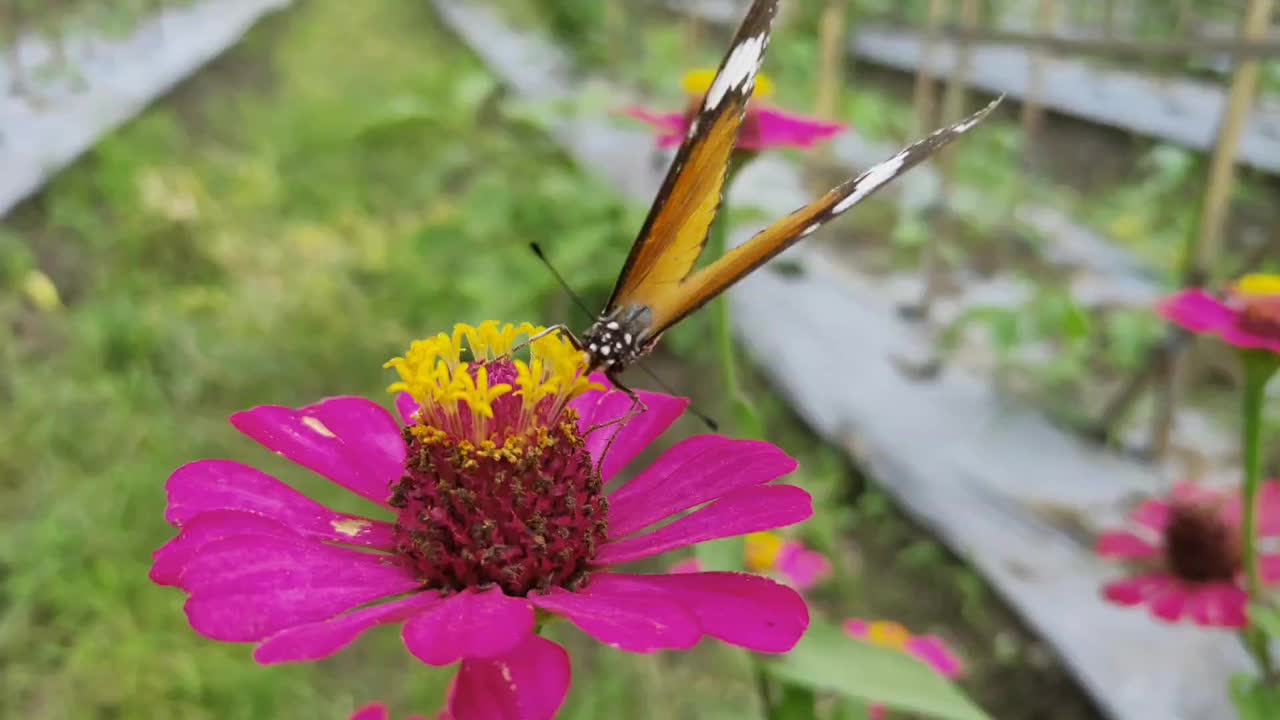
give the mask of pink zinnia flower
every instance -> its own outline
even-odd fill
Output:
[[[902,651],[923,662],[939,674],[949,679],[957,678],[963,671],[962,663],[941,638],[933,635],[913,635],[905,626],[893,621],[867,621],[856,617],[845,621],[843,626],[846,633],[852,637],[880,646]],[[871,720],[883,720],[887,715],[885,706],[873,705],[868,708]]]
[[[774,532],[757,532],[746,536],[744,564],[749,571],[773,576],[799,591],[806,591],[831,575],[832,569],[830,562],[824,555],[808,548],[801,542],[787,539]],[[670,572],[675,573],[701,572],[701,565],[696,557],[680,561],[671,567]]]
[[[373,702],[358,709],[351,715],[349,720],[389,720],[389,712],[384,703]],[[415,715],[407,718],[406,720],[426,720],[424,716],[419,716]],[[449,720],[447,713],[439,716],[436,720]]]
[[[747,151],[759,151],[782,147],[807,148],[833,137],[846,129],[845,125],[787,113],[779,109],[753,103],[748,106],[739,134],[737,148]],[[691,99],[684,113],[665,113],[634,106],[623,110],[625,114],[649,124],[658,131],[658,146],[663,149],[678,147],[683,141],[698,107],[714,79],[715,70],[695,70],[686,74],[681,83]],[[762,74],[757,76],[754,100],[766,96],[771,93],[771,81]]]
[[[680,442],[628,481],[606,489],[608,483],[682,413],[687,400],[642,392],[647,411],[622,427],[615,423],[631,406],[630,398],[583,376],[585,357],[557,334],[530,342],[528,362],[510,358],[517,338],[537,335],[543,328],[488,323],[414,343],[407,355],[388,363],[401,375],[396,402],[404,428],[382,406],[358,397],[337,397],[299,409],[267,405],[232,415],[231,424],[256,442],[379,506],[370,517],[340,513],[314,502],[272,476],[233,461],[201,460],[179,468],[169,479],[166,518],[180,533],[156,552],[151,579],[186,591],[188,620],[196,631],[215,640],[257,643],[254,658],[265,664],[329,658],[374,625],[402,624],[404,645],[420,660],[435,667],[460,663],[446,710],[458,718],[550,718],[560,708],[570,681],[569,659],[562,647],[536,634],[539,625],[560,616],[606,645],[633,652],[692,648],[704,635],[760,652],[787,652],[808,627],[807,607],[794,590],[755,575],[732,573],[641,575],[614,571],[612,567],[709,540],[794,524],[812,515],[810,496],[798,487],[769,483],[793,470],[796,462],[769,443],[700,435]],[[617,435],[607,456],[599,455],[613,432]],[[474,361],[461,361],[465,338]]]
[[[1255,274],[1246,276],[1237,282],[1224,300],[1202,289],[1186,289],[1161,302],[1157,309],[1163,317],[1191,332],[1213,334],[1237,348],[1266,350],[1280,354],[1280,276]]]
[[[1199,625],[1235,628],[1245,627],[1248,598],[1242,579],[1241,523],[1242,505],[1238,491],[1221,492],[1186,482],[1177,484],[1167,499],[1148,499],[1137,506],[1129,516],[1130,528],[1101,534],[1095,549],[1100,556],[1129,562],[1137,567],[1137,574],[1105,584],[1103,592],[1106,599],[1125,606],[1147,605],[1154,616],[1172,623],[1187,617]],[[1272,481],[1264,485],[1259,497],[1259,537],[1280,537],[1280,482]],[[1259,566],[1265,583],[1280,580],[1280,555],[1262,555]]]

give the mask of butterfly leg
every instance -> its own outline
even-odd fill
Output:
[[[613,425],[617,426],[606,443],[597,460],[597,474],[601,470],[602,464],[619,432],[626,423],[645,412],[647,408],[636,392],[619,381],[613,373],[606,373],[606,376],[614,386],[628,396],[632,401],[626,413],[615,419],[596,424],[587,429],[584,434],[589,434],[593,432]]]
[[[556,324],[545,328],[541,331],[529,337],[525,341],[514,346],[508,352],[496,359],[505,359],[543,337],[557,332],[562,334],[570,343],[576,349],[580,351],[586,351],[581,342],[571,330],[565,324]]]

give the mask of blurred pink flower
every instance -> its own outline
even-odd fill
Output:
[[[1243,277],[1232,289],[1223,300],[1202,289],[1186,289],[1161,302],[1157,310],[1164,318],[1191,332],[1215,335],[1237,348],[1267,350],[1280,354],[1280,276],[1255,274]]]
[[[1175,485],[1168,498],[1145,500],[1130,513],[1128,528],[1104,533],[1097,540],[1096,551],[1102,557],[1124,561],[1136,567],[1134,575],[1105,584],[1103,594],[1109,601],[1126,606],[1147,605],[1154,616],[1170,623],[1186,618],[1202,626],[1240,628],[1246,624],[1247,595],[1242,581],[1241,524],[1242,503],[1238,491],[1224,492],[1185,482]],[[1259,537],[1280,537],[1280,481],[1266,482],[1259,495]],[[1280,581],[1280,555],[1262,555],[1260,565],[1264,582]]]
[[[187,592],[186,612],[194,630],[214,640],[257,643],[253,657],[263,664],[326,659],[377,625],[400,624],[406,649],[428,665],[459,665],[447,711],[464,718],[551,718],[563,702],[571,676],[566,650],[535,633],[536,612],[564,618],[604,644],[631,652],[692,648],[704,635],[760,652],[786,652],[809,625],[807,608],[795,590],[743,572],[644,575],[615,572],[612,567],[702,542],[798,523],[812,515],[811,497],[798,487],[770,483],[794,469],[796,462],[769,443],[702,435],[681,441],[628,481],[605,491],[606,485],[681,414],[688,401],[660,394],[640,393],[648,410],[625,425],[589,430],[624,416],[633,401],[622,392],[603,389],[604,376],[582,377],[583,355],[554,333],[530,344],[529,362],[509,358],[516,337],[540,333],[541,327],[486,324],[419,342],[390,364],[402,375],[396,405],[405,429],[382,406],[358,397],[337,397],[298,409],[268,405],[232,415],[232,426],[267,448],[377,505],[387,520],[335,512],[255,468],[225,460],[200,460],[179,468],[169,479],[166,518],[180,533],[155,553],[151,578]],[[476,361],[460,362],[464,336]],[[599,456],[615,429],[616,438],[602,462]]]
[[[358,709],[351,715],[349,720],[389,720],[389,713],[387,708],[384,703],[373,702]],[[414,715],[407,718],[406,720],[426,720],[423,716]],[[436,719],[439,720],[448,720],[447,714],[443,714]]]
[[[787,541],[783,545],[774,564],[775,569],[780,577],[791,586],[800,591],[808,590],[832,575],[832,567],[830,562],[823,554],[809,549],[797,541]]]
[[[760,75],[757,79],[756,91],[740,129],[737,148],[748,151],[761,151],[776,148],[808,148],[837,135],[846,129],[845,125],[788,113],[779,109],[758,105],[759,97],[769,95],[771,84],[767,77]],[[664,112],[633,106],[622,110],[625,114],[648,124],[656,129],[658,146],[664,149],[678,147],[686,136],[693,117],[714,77],[714,71],[696,70],[685,75],[682,83],[690,98],[689,107],[683,112]]]
[[[949,679],[957,678],[963,671],[962,663],[941,638],[933,635],[913,635],[905,626],[893,621],[868,621],[858,618],[845,620],[844,629],[849,636],[880,646],[900,650],[925,663],[940,675]],[[868,708],[871,720],[883,720],[887,714],[883,706],[873,705]]]
[[[771,575],[799,591],[806,591],[831,575],[832,567],[828,559],[820,553],[809,549],[798,541],[784,539],[775,532],[757,532],[746,536],[744,564],[750,572]],[[701,565],[697,557],[689,557],[671,566],[669,572],[678,574],[701,572]]]

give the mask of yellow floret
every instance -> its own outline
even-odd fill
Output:
[[[587,356],[558,333],[546,333],[546,328],[526,323],[512,325],[490,320],[476,326],[456,324],[451,334],[440,333],[433,337],[414,341],[404,356],[391,359],[383,366],[395,370],[401,380],[388,386],[389,393],[407,392],[416,400],[427,418],[435,418],[453,428],[460,402],[471,410],[473,430],[483,437],[484,420],[494,418],[494,401],[511,392],[521,397],[526,420],[531,419],[539,402],[548,397],[558,398],[560,406],[589,389],[602,387],[591,382],[586,374]],[[509,358],[517,373],[515,387],[506,383],[490,384],[488,370],[482,366],[472,374],[470,362],[488,363],[501,358]],[[528,346],[529,360],[507,357],[523,344]],[[471,354],[471,362],[462,361],[463,342]]]

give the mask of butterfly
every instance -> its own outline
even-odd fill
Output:
[[[1000,103],[1002,97],[964,120],[938,130],[775,223],[705,267],[695,270],[721,203],[734,147],[770,38],[770,31],[779,0],[754,0],[695,115],[625,263],[608,302],[593,324],[577,339],[561,325],[548,329],[564,331],[587,356],[588,371],[601,371],[619,388],[632,397],[633,407],[642,405],[635,393],[617,381],[615,376],[652,350],[663,333],[731,287],[735,283],[979,124]]]

